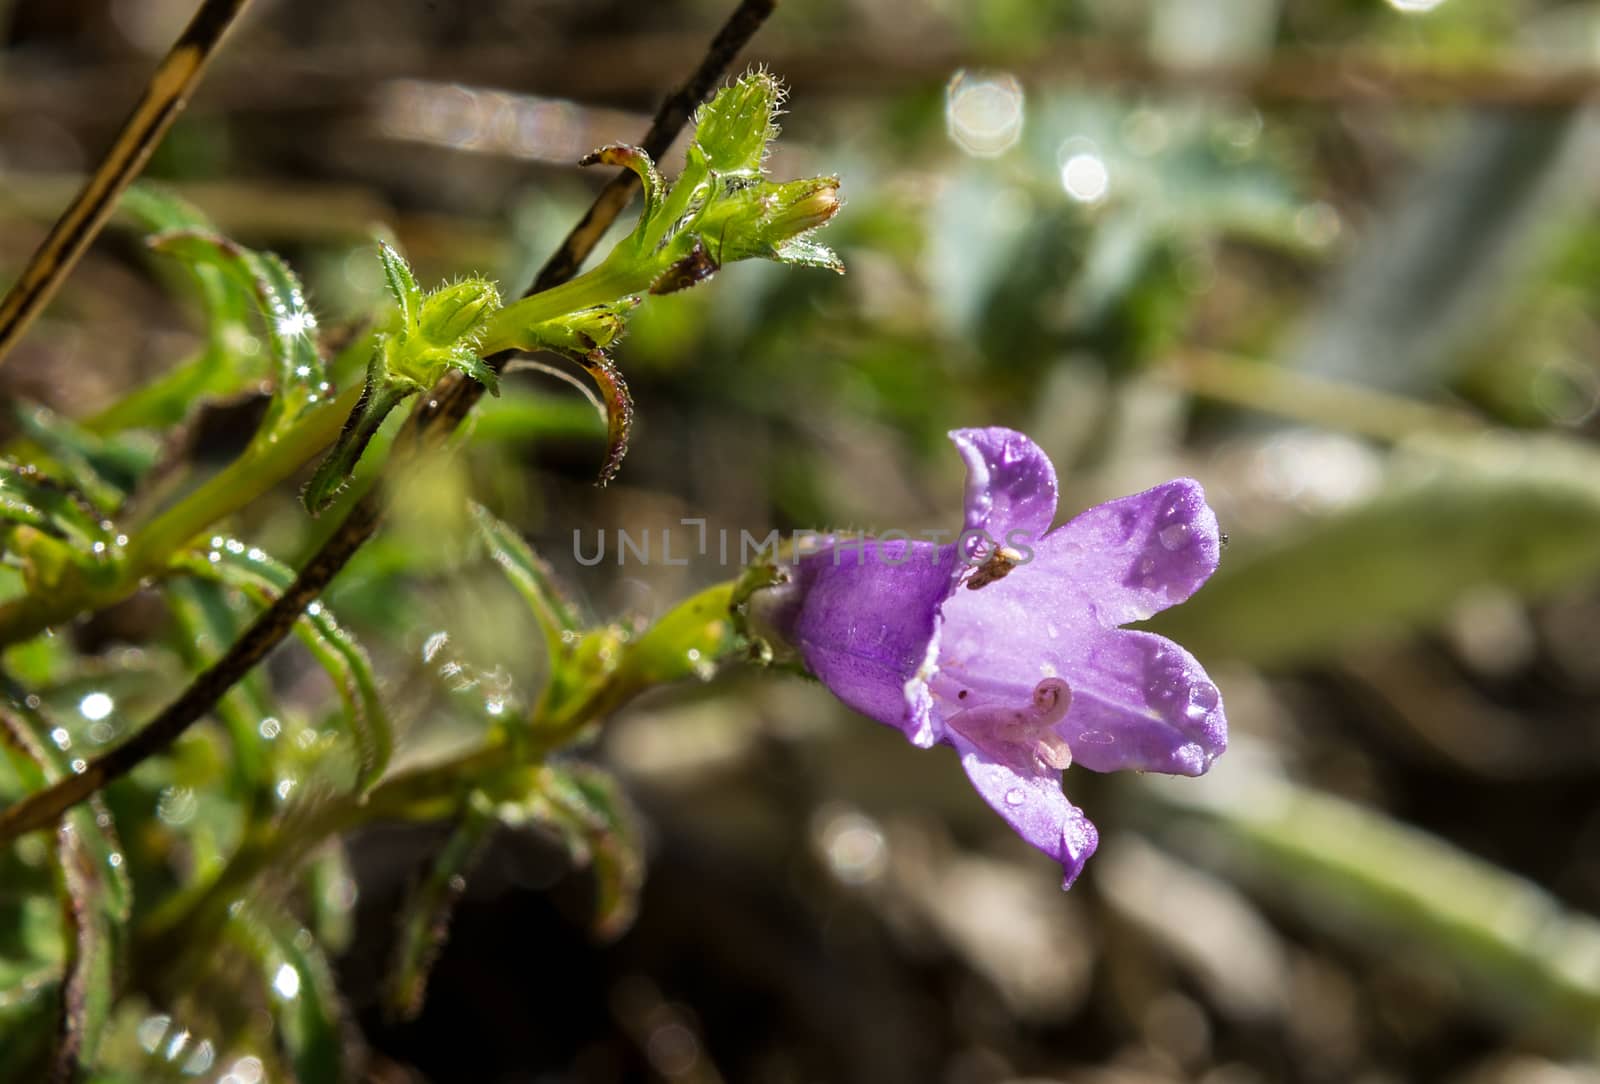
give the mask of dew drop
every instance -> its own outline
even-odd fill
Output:
[[[1116,740],[1114,735],[1105,731],[1091,729],[1081,733],[1077,738],[1080,743],[1096,745],[1108,745],[1115,744]]]
[[[171,1023],[171,1016],[164,1014],[158,1014],[147,1017],[137,1025],[135,1034],[140,1045],[148,1052],[153,1054],[164,1038]]]
[[[1155,571],[1156,564],[1155,559],[1148,555],[1140,558],[1137,565],[1137,569],[1140,574],[1144,576],[1148,576]]]
[[[1186,712],[1192,717],[1202,718],[1216,708],[1220,700],[1219,690],[1211,683],[1203,681],[1197,683],[1190,688],[1188,696],[1189,702]]]
[[[1024,799],[1024,793],[1020,787],[1015,787],[1008,790],[1004,796],[1004,800],[1007,805],[1015,807],[1021,805]]]
[[[92,721],[102,720],[109,716],[115,707],[114,699],[104,692],[96,691],[83,696],[79,704],[79,712],[85,718]]]
[[[1158,540],[1163,547],[1171,552],[1181,549],[1189,542],[1193,530],[1188,523],[1172,523],[1158,532]]]
[[[187,1076],[199,1076],[207,1072],[212,1066],[215,1057],[213,1045],[209,1040],[202,1040],[183,1066],[182,1073]]]
[[[272,979],[272,986],[274,990],[281,999],[287,1001],[295,999],[298,995],[301,985],[301,977],[298,971],[290,964],[284,963],[279,968]]]
[[[439,631],[427,637],[422,648],[422,657],[424,662],[431,662],[437,653],[449,642],[449,632]]]

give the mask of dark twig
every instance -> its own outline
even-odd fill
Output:
[[[33,794],[0,812],[0,846],[27,833],[51,826],[71,807],[168,747],[283,640],[298,618],[377,528],[384,504],[376,489],[361,498],[283,594],[247,628],[224,655],[192,683],[180,697],[126,741],[90,762],[84,771]],[[744,0],[708,48],[706,58],[684,86],[664,103],[645,139],[645,147],[663,149],[673,141],[699,101],[709,93],[733,59],[775,7],[777,0]],[[413,436],[406,446],[415,453],[435,448],[449,438],[483,392],[475,381],[446,379],[412,416],[407,429]],[[604,191],[583,222],[603,222],[590,236],[581,223],[541,273],[529,293],[558,284],[572,275],[626,201],[608,212],[601,207]],[[511,354],[498,355],[500,368]]]
[[[109,217],[121,193],[135,177],[188,100],[210,58],[249,0],[204,0],[196,14],[147,83],[145,91],[102,161],[58,220],[0,304],[0,363],[59,287]]]

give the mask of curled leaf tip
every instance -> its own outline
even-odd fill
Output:
[[[626,453],[633,415],[632,400],[622,374],[603,351],[596,350],[579,357],[579,362],[595,382],[605,406],[608,431],[608,442],[606,456],[597,480],[599,486],[604,487],[615,477]]]

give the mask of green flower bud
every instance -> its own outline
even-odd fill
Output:
[[[768,238],[775,241],[788,239],[824,225],[836,215],[843,204],[839,192],[840,182],[838,177],[820,177],[785,183],[778,186],[773,198],[777,208],[768,221]]]
[[[418,325],[419,334],[429,343],[447,347],[476,332],[484,319],[501,307],[499,291],[489,280],[472,278],[440,288],[423,300]]]
[[[717,200],[696,227],[718,266],[752,257],[786,260],[785,253],[796,240],[828,222],[842,206],[838,177],[817,177],[782,183],[760,182],[735,189]],[[836,259],[830,256],[831,261],[823,266],[834,266]]]
[[[766,71],[758,70],[746,74],[731,86],[724,88],[698,110],[695,117],[696,129],[691,155],[697,152],[709,169],[720,174],[753,174],[759,172],[768,143],[776,137],[778,129],[774,119],[783,98],[783,89],[778,80]]]

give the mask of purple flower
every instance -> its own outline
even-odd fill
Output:
[[[1051,461],[1028,437],[1004,428],[958,430],[950,434],[967,465],[965,530],[957,542],[825,539],[821,548],[800,558],[789,581],[758,596],[756,616],[796,649],[814,674],[848,706],[904,732],[915,745],[952,744],[977,791],[1027,842],[1061,862],[1068,888],[1099,842],[1095,826],[1062,795],[1059,772],[1074,762],[1097,772],[1129,769],[1199,776],[1226,746],[1226,723],[1218,691],[1191,654],[1162,636],[1120,628],[1188,598],[1217,568],[1220,547],[1217,523],[1197,482],[1181,479],[1089,509],[1053,531],[1058,486]]]

